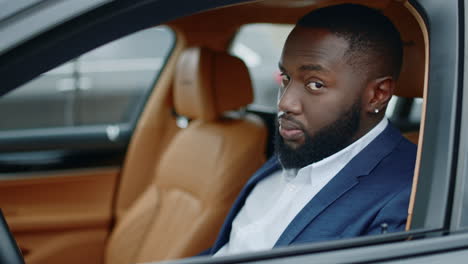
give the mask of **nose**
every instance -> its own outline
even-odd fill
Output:
[[[299,114],[301,111],[301,102],[300,100],[302,95],[301,95],[299,87],[295,87],[295,83],[291,82],[287,87],[286,86],[282,92],[281,93],[281,88],[278,97],[278,110],[281,111],[292,114]]]

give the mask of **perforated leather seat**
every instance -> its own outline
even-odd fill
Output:
[[[251,83],[247,69],[241,60],[224,53],[215,52],[204,48],[189,48],[182,54],[177,66],[174,87],[174,99],[175,109],[178,113],[191,119],[189,126],[176,134],[162,158],[154,176],[154,180],[130,208],[119,222],[110,238],[105,258],[106,263],[111,264],[144,262],[192,256],[207,248],[212,244],[228,210],[241,188],[256,169],[260,167],[264,161],[266,130],[261,121],[250,116],[235,119],[224,117],[226,111],[238,109],[250,103],[253,97]]]

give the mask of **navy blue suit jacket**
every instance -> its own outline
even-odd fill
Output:
[[[347,164],[314,198],[310,200],[287,227],[276,243],[275,247],[285,246],[294,244],[314,242],[381,233],[382,229],[381,225],[386,223],[388,232],[400,231],[404,230],[408,211],[408,207],[416,156],[416,146],[404,138],[398,130],[390,123],[385,130]],[[230,211],[212,248],[204,253],[213,254],[229,241],[232,222],[244,204],[247,197],[257,183],[281,168],[277,158],[273,157],[268,161],[254,174],[244,187]]]

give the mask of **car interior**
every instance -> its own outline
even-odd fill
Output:
[[[251,175],[273,154],[271,137],[274,133],[276,113],[262,111],[248,106],[253,100],[253,87],[247,63],[232,55],[230,49],[232,41],[242,26],[259,23],[284,24],[294,25],[298,18],[316,8],[344,2],[358,3],[379,9],[390,18],[400,31],[404,44],[404,60],[395,95],[398,97],[390,119],[410,141],[418,145],[418,150],[412,197],[408,211],[407,231],[411,229],[412,211],[421,155],[425,114],[425,96],[428,79],[429,41],[426,25],[415,7],[406,1],[383,0],[341,1],[291,1],[269,0],[230,6],[207,11],[176,19],[165,23],[176,33],[176,42],[147,99],[132,135],[121,167],[106,167],[53,171],[27,172],[22,176],[0,181],[0,203],[9,226],[27,263],[135,263],[182,258],[197,255],[212,244],[234,200]],[[417,97],[422,99],[421,116],[416,123],[408,118]]]

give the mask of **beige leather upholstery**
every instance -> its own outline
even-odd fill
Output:
[[[406,138],[410,141],[415,144],[418,144],[419,138],[419,130],[417,131],[413,131],[405,133],[404,132],[404,137]]]
[[[422,98],[425,85],[425,66],[427,63],[427,57],[425,53],[426,44],[425,41],[421,26],[413,15],[408,14],[409,8],[406,3],[404,4],[400,1],[391,1],[383,10],[384,14],[388,16],[399,30],[400,32],[403,43],[403,61],[402,66],[395,91],[396,96],[410,98]]]
[[[217,52],[204,48],[189,48],[181,57],[177,66],[177,71],[175,75],[175,80],[174,95],[176,111],[180,114],[189,118],[210,121],[218,118],[221,113],[244,106],[251,102],[253,98],[251,83],[247,69],[242,61],[225,53]]]
[[[156,170],[154,180],[118,223],[110,239],[106,254],[106,263],[112,264],[144,262],[192,256],[207,248],[212,244],[221,225],[234,199],[247,180],[264,161],[266,130],[260,121],[251,117],[232,119],[223,117],[222,113],[226,110],[233,110],[246,105],[252,98],[252,90],[247,70],[240,60],[231,56],[201,48],[190,48],[182,54],[177,69],[174,91],[174,100],[177,112],[188,116],[194,120],[188,126],[177,133],[163,155]]]
[[[116,195],[115,210],[116,222],[119,222],[125,214],[152,181],[154,177],[154,172],[158,165],[161,155],[166,150],[175,134],[181,129],[177,127],[173,113],[173,92],[174,74],[179,57],[186,48],[184,36],[176,32],[177,41],[167,61],[159,75],[157,81],[153,87],[151,93],[146,102],[144,110],[139,118],[128,147],[124,163],[121,171],[118,191]]]
[[[27,264],[60,264],[64,263],[77,264],[81,263],[92,264],[103,264],[103,254],[111,225],[112,213],[112,203],[119,171],[115,168],[69,170],[53,173],[49,171],[29,173],[19,173],[15,175],[15,179],[0,181],[0,206],[17,241]]]

